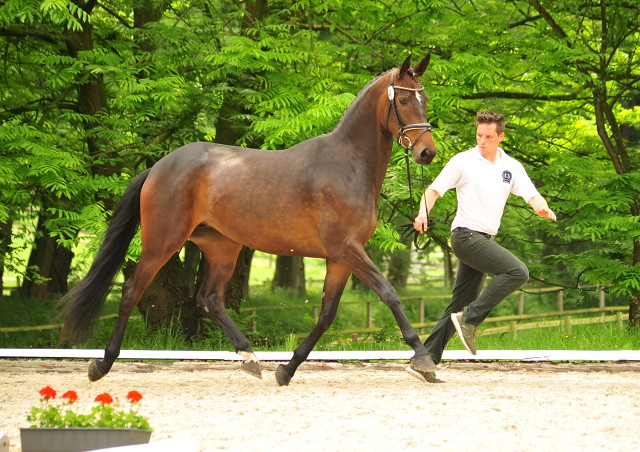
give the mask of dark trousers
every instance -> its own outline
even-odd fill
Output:
[[[528,268],[517,257],[495,242],[490,235],[463,228],[455,228],[451,236],[452,251],[460,261],[451,302],[425,342],[426,347],[436,364],[440,362],[443,351],[456,331],[449,315],[465,310],[465,321],[473,325],[480,325],[495,306],[522,286],[529,278]],[[495,275],[484,291],[480,293],[488,274]]]

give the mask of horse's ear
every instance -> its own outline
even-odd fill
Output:
[[[431,56],[429,53],[422,61],[413,68],[413,70],[418,77],[422,76],[426,71],[429,65]]]
[[[402,79],[402,78],[410,68],[411,56],[410,54],[405,60],[402,65],[399,73],[398,80]]]

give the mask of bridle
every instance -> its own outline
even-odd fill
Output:
[[[431,131],[432,126],[428,123],[420,123],[404,125],[398,113],[395,97],[395,90],[397,89],[415,92],[425,91],[422,85],[418,88],[411,88],[394,85],[394,74],[392,70],[388,92],[388,96],[390,101],[387,119],[387,125],[392,107],[395,116],[398,132],[397,143],[404,148],[404,154],[407,170],[411,210],[412,217],[415,217],[414,211],[409,158],[408,152],[413,150],[415,145],[424,134]],[[430,237],[426,244],[421,247],[418,244],[418,237],[420,232],[414,228],[413,223],[397,226],[394,231],[400,230],[400,238],[395,240],[400,242],[413,235],[413,242],[417,251],[426,249],[430,245],[432,238],[432,233],[428,230],[424,232]],[[409,137],[405,135],[405,131],[415,130],[419,130],[423,129],[414,142]],[[425,202],[425,210],[427,214],[428,226],[434,225],[436,221],[429,218],[429,213]]]
[[[398,136],[396,139],[399,145],[403,147],[408,151],[410,149],[413,151],[414,146],[425,133],[431,131],[432,127],[430,123],[420,123],[404,125],[399,115],[395,98],[395,89],[416,92],[424,91],[424,86],[420,85],[420,88],[411,88],[394,85],[394,75],[392,71],[388,91],[388,96],[390,101],[387,119],[387,125],[389,118],[391,109],[393,108],[394,113],[398,130]],[[405,135],[405,131],[418,130],[423,129],[413,144],[409,137]],[[408,144],[404,143],[407,139]]]

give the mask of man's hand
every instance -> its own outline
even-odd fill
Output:
[[[424,192],[424,193],[421,199],[420,206],[420,210],[418,215],[415,219],[413,224],[415,229],[419,232],[422,233],[426,232],[428,227],[428,221],[427,212],[430,211],[439,195],[437,192],[429,188]]]
[[[540,217],[545,218],[552,219],[550,220],[556,221],[557,218],[555,213],[550,209],[546,201],[543,197],[538,195],[532,198],[529,203],[533,209]]]
[[[428,219],[426,215],[427,214],[424,214],[420,213],[415,219],[413,224],[415,229],[419,232],[422,233],[426,232],[428,227]]]

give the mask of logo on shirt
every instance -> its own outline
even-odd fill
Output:
[[[512,174],[510,171],[506,170],[502,172],[502,179],[504,183],[511,183],[512,178]]]

